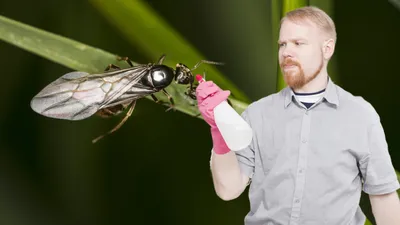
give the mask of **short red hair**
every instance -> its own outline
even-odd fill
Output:
[[[283,21],[287,19],[293,22],[298,22],[308,20],[312,22],[336,42],[337,37],[335,25],[332,19],[327,13],[320,9],[314,6],[307,6],[299,8],[298,8],[288,12],[286,14],[281,21],[282,25]]]

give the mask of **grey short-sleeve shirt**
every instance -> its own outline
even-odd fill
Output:
[[[361,97],[354,96],[329,80],[323,99],[308,109],[298,101],[290,88],[286,88],[279,92],[261,99],[249,105],[242,115],[253,129],[254,135],[251,145],[236,153],[242,172],[248,175],[251,179],[249,190],[250,211],[245,218],[245,225],[363,225],[366,217],[359,206],[361,191],[371,194],[382,194],[396,191],[400,186],[389,154],[384,132],[378,115],[372,106]]]

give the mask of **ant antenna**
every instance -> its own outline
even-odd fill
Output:
[[[199,61],[193,68],[192,71],[194,70],[203,63],[210,64],[219,65],[223,65],[225,64],[221,62],[217,62],[205,60],[203,60]]]

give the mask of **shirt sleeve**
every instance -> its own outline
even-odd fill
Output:
[[[360,170],[362,175],[363,181],[363,191],[368,194],[373,194],[373,195],[389,193],[395,191],[400,187],[399,182],[393,165],[389,154],[388,147],[385,137],[384,131],[381,123],[378,121],[370,126],[368,130],[368,146],[369,150],[367,155],[360,162]]]
[[[253,137],[251,142],[250,145],[243,149],[235,152],[241,172],[246,175],[251,179],[254,173],[255,157],[255,153],[254,148],[256,141],[257,141],[256,136],[254,133],[254,128],[253,130]],[[252,126],[250,119],[248,115],[248,110],[247,108],[241,115],[244,120],[248,123],[251,128]]]

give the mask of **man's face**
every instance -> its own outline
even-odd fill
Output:
[[[316,77],[320,72],[324,65],[323,61],[322,46],[322,37],[321,33],[317,27],[309,21],[305,21],[300,23],[295,23],[289,20],[285,20],[281,26],[279,38],[279,61],[280,67],[287,85],[293,88],[300,88]]]

